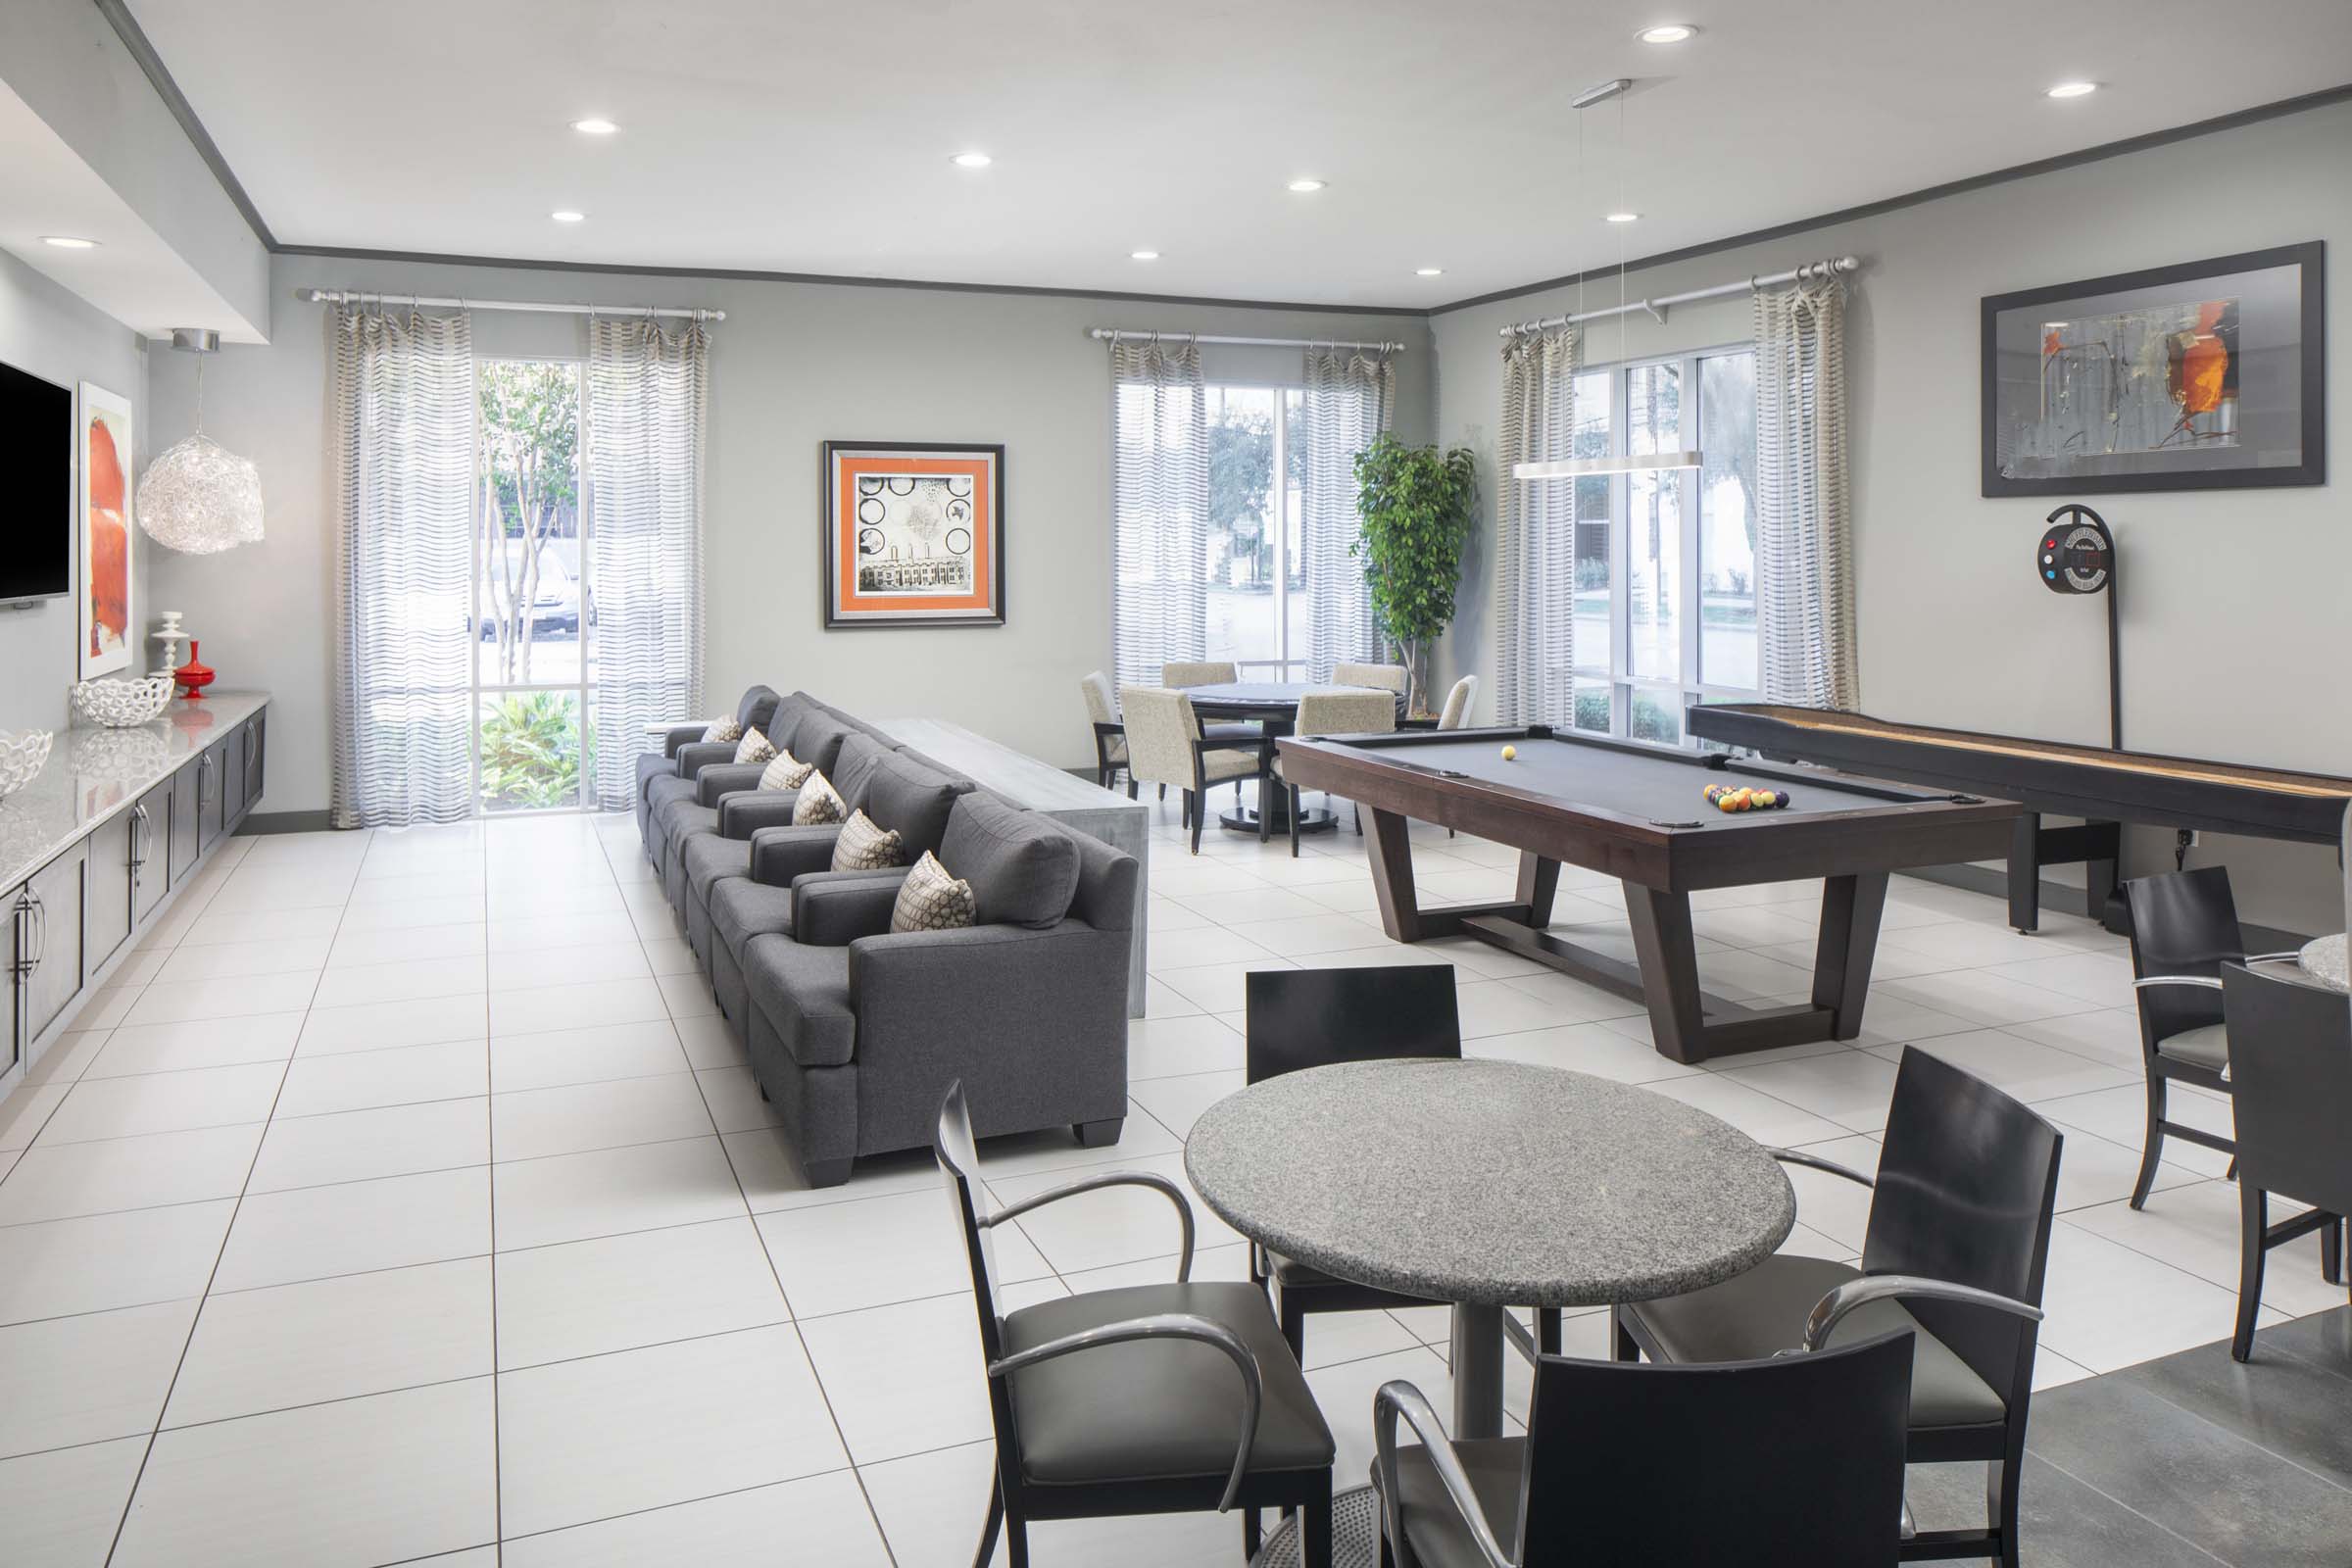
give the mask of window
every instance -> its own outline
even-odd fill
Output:
[[[1574,449],[1579,458],[1702,448],[1705,467],[1579,478],[1575,506],[1575,723],[1578,729],[1666,743],[1683,743],[1682,711],[1690,704],[1753,698],[1758,678],[1754,553],[1754,352],[1736,348],[1584,370],[1577,375]]]
[[[1299,389],[1217,384],[1205,388],[1209,444],[1209,499],[1206,560],[1207,599],[1205,659],[1237,662],[1247,677],[1279,680],[1306,662],[1310,623],[1301,544],[1303,459],[1298,427],[1302,398]]]

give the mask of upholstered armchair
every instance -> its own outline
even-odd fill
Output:
[[[1082,678],[1080,684],[1090,718],[1097,756],[1096,783],[1106,789],[1113,788],[1117,772],[1126,768],[1128,758],[1124,729],[1118,718],[1108,678],[1102,671],[1097,670]],[[1128,782],[1128,797],[1133,800],[1138,790],[1131,773]]]
[[[1176,689],[1203,685],[1233,684],[1240,680],[1239,667],[1234,662],[1163,662],[1162,686]],[[1263,725],[1254,721],[1230,721],[1206,725],[1204,729],[1205,738],[1233,743],[1253,743],[1263,738]]]
[[[1396,704],[1386,689],[1314,691],[1300,696],[1295,732],[1299,737],[1393,732],[1396,726]],[[1271,762],[1271,774],[1289,795],[1291,854],[1295,858],[1299,852],[1299,793],[1298,787],[1286,779],[1278,747]],[[1261,836],[1266,813],[1260,809]],[[1355,828],[1361,834],[1360,809]]]
[[[636,758],[637,798],[635,807],[641,838],[647,842],[652,803],[648,787],[658,778],[681,776],[681,754],[697,768],[717,760],[718,744],[702,742],[708,726],[706,721],[671,726],[664,735],[660,751],[648,750]],[[734,716],[744,731],[765,727],[772,719],[780,695],[763,683],[747,689],[736,707]]]
[[[1332,685],[1386,690],[1397,696],[1403,696],[1407,688],[1407,671],[1402,664],[1334,662],[1331,680]]]
[[[1206,790],[1214,783],[1263,776],[1266,745],[1261,737],[1244,748],[1204,736],[1188,697],[1181,691],[1163,688],[1128,687],[1121,690],[1121,707],[1127,729],[1130,776],[1137,780],[1178,786],[1183,793],[1184,821],[1191,829],[1191,852],[1198,855],[1206,807]]]

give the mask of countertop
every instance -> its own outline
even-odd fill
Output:
[[[212,691],[200,702],[173,698],[163,715],[144,724],[117,730],[79,722],[57,732],[49,760],[30,785],[0,802],[0,888],[12,887],[115,816],[129,809],[141,795],[263,709],[270,700],[266,691]]]

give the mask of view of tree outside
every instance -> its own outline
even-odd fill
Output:
[[[1277,532],[1288,527],[1291,590],[1302,587],[1298,539],[1303,448],[1276,423],[1296,410],[1298,394],[1278,388],[1215,385],[1205,389],[1209,443],[1207,659],[1269,662],[1283,657],[1277,601],[1288,604],[1293,654],[1303,653],[1305,595],[1276,593]],[[1275,489],[1278,463],[1289,469],[1282,494]]]

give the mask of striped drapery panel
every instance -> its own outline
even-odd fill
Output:
[[[330,322],[331,482],[337,505],[330,819],[336,827],[401,826],[465,819],[473,813],[470,748],[472,512],[477,405],[469,318],[344,304]]]
[[[1303,444],[1301,563],[1309,604],[1309,679],[1328,682],[1335,662],[1379,662],[1383,640],[1375,623],[1361,558],[1350,549],[1361,534],[1354,458],[1390,427],[1395,402],[1396,370],[1388,355],[1319,346],[1304,351],[1304,382],[1298,435]]]
[[[1110,345],[1113,390],[1114,669],[1119,686],[1157,686],[1163,662],[1203,660],[1206,650],[1206,567],[1209,461],[1205,394],[1197,343],[1114,340]]]
[[[648,725],[702,711],[705,602],[703,540],[706,431],[709,398],[708,328],[698,317],[672,332],[648,318],[598,318],[590,321],[588,374],[589,578],[597,670],[592,702],[597,746],[588,804],[610,810],[627,809],[636,796],[635,756],[658,741],[646,735]]]
[[[1503,348],[1503,410],[1496,454],[1497,525],[1495,548],[1495,723],[1546,723],[1567,729],[1574,722],[1574,612],[1575,609],[1574,482],[1554,480],[1530,483],[1512,476],[1517,464],[1573,458],[1574,395],[1581,339],[1573,326],[1514,335]]]
[[[1766,702],[1852,710],[1859,705],[1853,588],[1842,327],[1843,283],[1835,279],[1754,294],[1756,364],[1756,566],[1762,696]]]

